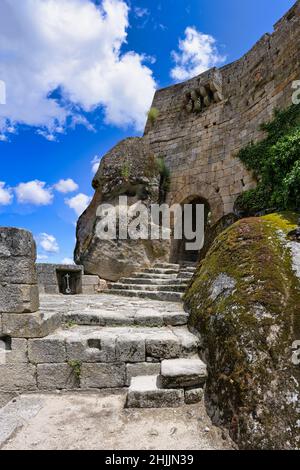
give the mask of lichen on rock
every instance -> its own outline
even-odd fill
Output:
[[[185,307],[190,313],[190,327],[198,331],[202,339],[202,355],[208,366],[208,379],[206,389],[206,399],[209,411],[214,421],[228,428],[233,438],[242,449],[292,449],[300,447],[299,421],[300,417],[299,395],[300,391],[300,367],[292,364],[292,345],[295,340],[300,340],[300,281],[296,274],[291,247],[286,235],[296,227],[297,215],[292,213],[277,213],[258,218],[241,219],[216,238],[206,256],[199,265],[193,282],[185,296]]]

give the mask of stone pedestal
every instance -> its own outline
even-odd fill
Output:
[[[36,246],[32,234],[24,230],[4,227],[0,229],[0,313],[29,313],[36,312],[39,308],[39,297],[35,264],[36,256]]]
[[[8,227],[0,227],[0,337],[29,337],[44,336],[48,333],[45,320],[39,311],[39,297],[36,267],[35,263],[36,259],[36,245],[31,233],[25,230]]]

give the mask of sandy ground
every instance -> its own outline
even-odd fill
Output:
[[[175,409],[146,409],[140,410],[124,409],[126,391],[120,390],[115,392],[83,393],[72,393],[36,394],[24,395],[12,401],[0,410],[0,449],[5,450],[128,450],[173,450],[232,449],[231,444],[218,428],[213,427],[205,411],[203,404],[182,407]]]

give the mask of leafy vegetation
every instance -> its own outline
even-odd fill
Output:
[[[168,167],[166,165],[165,161],[163,157],[160,157],[156,159],[156,163],[160,176],[160,203],[164,202],[166,197],[166,194],[169,192],[170,188],[170,184],[171,180],[170,175],[170,171]]]
[[[81,362],[76,360],[73,360],[68,362],[69,367],[73,370],[73,372],[78,379],[80,378],[81,374],[82,363]]]
[[[125,162],[122,167],[121,170],[121,174],[122,178],[125,178],[123,179],[128,180],[130,176],[130,168],[128,162]]]
[[[252,170],[258,182],[257,187],[240,195],[236,203],[236,208],[250,215],[262,210],[270,208],[279,209],[296,209],[300,207],[300,105],[293,105],[286,110],[282,111],[276,111],[272,121],[261,126],[263,130],[267,132],[267,137],[261,142],[254,144],[253,143],[240,151],[238,156],[248,169]]]
[[[152,125],[155,123],[159,115],[159,110],[157,108],[153,107],[151,107],[147,114],[148,118]]]

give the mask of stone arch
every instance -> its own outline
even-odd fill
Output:
[[[168,201],[170,205],[177,204],[181,204],[185,201],[187,201],[191,198],[199,197],[204,199],[208,201],[210,207],[211,215],[211,223],[214,224],[224,215],[224,205],[221,196],[212,185],[202,182],[193,182],[193,183],[186,185],[180,189],[176,192],[172,192],[169,197],[169,201]]]
[[[178,204],[182,205],[187,204],[204,204],[205,208],[205,226],[208,227],[208,214],[210,213],[209,221],[211,225],[215,223],[224,215],[224,207],[223,202],[220,196],[212,186],[205,183],[193,183],[186,186],[169,197],[169,205]],[[200,252],[201,251],[189,253],[185,251],[184,247],[186,240],[177,240],[173,239],[171,244],[170,261],[178,263],[191,262],[196,262],[199,256]],[[174,225],[174,219],[171,224]]]

